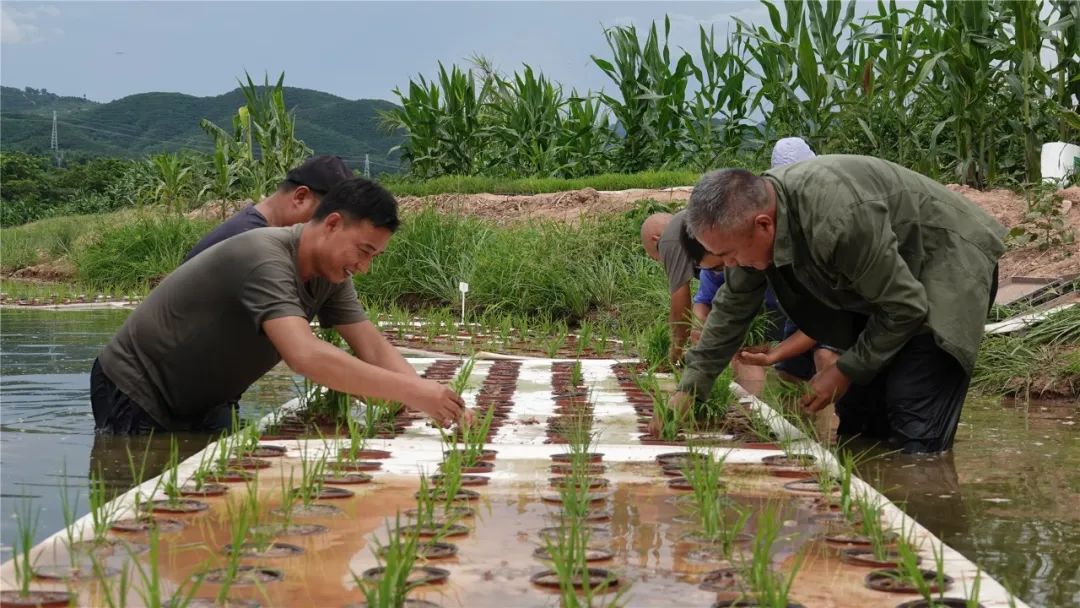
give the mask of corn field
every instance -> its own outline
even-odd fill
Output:
[[[671,48],[669,19],[642,32],[630,25],[603,30],[610,55],[590,59],[611,83],[600,92],[568,91],[531,66],[505,76],[480,57],[467,68],[439,65],[435,78],[420,76],[394,92],[402,107],[383,114],[384,128],[402,131],[406,142],[399,147],[410,176],[422,179],[445,175],[569,177],[678,168],[704,170],[764,153],[780,137],[803,135],[819,153],[858,153],[886,158],[929,175],[981,187],[991,183],[1031,183],[1039,180],[1039,146],[1045,141],[1077,139],[1080,126],[1080,4],[1074,0],[923,0],[910,9],[879,0],[869,13],[856,16],[856,2],[786,0],[782,6],[766,1],[768,24],[736,21],[733,31],[722,37],[701,27],[697,53]]]

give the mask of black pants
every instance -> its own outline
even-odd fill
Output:
[[[117,387],[101,368],[99,361],[95,359],[91,372],[91,401],[95,422],[95,432],[124,435],[139,434],[169,430],[155,420],[139,405]],[[211,408],[192,430],[218,431],[232,430],[234,415],[238,410],[239,406],[236,400]]]
[[[836,404],[836,412],[840,419],[838,434],[845,436],[860,436],[887,440],[907,453],[925,453],[946,451],[952,446],[971,377],[954,358],[937,346],[932,334],[928,333],[913,337],[868,385],[851,385],[848,391]]]
[[[840,420],[838,434],[842,436],[860,436],[886,440],[906,453],[936,453],[951,449],[971,378],[956,359],[938,347],[931,332],[913,337],[868,385],[852,385],[847,392],[836,404],[836,412]],[[992,271],[987,308],[988,315],[998,291],[998,265]]]

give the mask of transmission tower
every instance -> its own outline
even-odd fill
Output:
[[[50,149],[53,154],[56,166],[58,167],[61,165],[62,157],[58,143],[58,128],[57,115],[56,111],[53,111]]]
[[[370,168],[369,154],[366,153],[365,155],[363,173],[364,171],[364,177],[368,179],[371,177]]]

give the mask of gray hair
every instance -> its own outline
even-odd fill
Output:
[[[718,228],[725,231],[737,229],[760,211],[766,210],[768,203],[768,195],[763,179],[744,169],[722,169],[705,174],[699,179],[691,194],[687,210],[686,226],[691,235],[698,235],[704,231]]]

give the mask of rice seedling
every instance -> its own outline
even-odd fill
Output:
[[[215,443],[202,451],[198,467],[191,473],[185,486],[198,492],[204,490],[209,482],[215,475],[215,461],[216,455],[219,450],[219,444]],[[224,450],[226,448],[222,447],[220,449]]]
[[[30,587],[35,577],[34,570],[34,560],[32,556],[32,551],[40,517],[40,509],[36,508],[29,498],[23,496],[14,515],[16,526],[16,534],[12,556],[12,561],[18,593],[20,598],[27,598],[31,595]]]
[[[178,442],[175,435],[170,435],[170,447],[169,458],[167,462],[165,471],[162,476],[162,489],[166,496],[169,504],[175,504],[182,500],[182,484],[179,477],[179,466],[180,462]]]
[[[151,444],[151,440],[148,440],[144,449],[141,460],[139,460],[137,464],[134,456],[131,451],[129,446],[125,446],[129,465],[129,469],[135,490],[133,494],[133,507],[137,515],[142,512],[145,498],[140,488],[145,477]],[[161,476],[148,495],[153,496],[157,492],[163,482],[164,476]]]
[[[759,606],[774,608],[787,608],[792,585],[805,557],[805,553],[799,553],[786,576],[775,571],[772,562],[772,548],[779,536],[781,515],[775,504],[768,504],[760,513],[756,523],[757,527],[751,544],[752,548],[748,563],[744,563],[745,579],[750,587],[753,599]]]
[[[360,460],[360,454],[366,448],[367,441],[370,437],[369,430],[374,428],[371,426],[363,425],[356,419],[352,416],[347,416],[346,421],[348,436],[348,443],[346,448],[342,453],[344,460],[350,463],[354,463]],[[372,408],[368,405],[365,409],[365,415],[367,415],[367,411]]]
[[[495,410],[494,406],[488,406],[482,415],[471,420],[464,419],[458,428],[458,439],[462,446],[463,466],[470,467],[477,466],[482,458],[484,447],[487,443]]]
[[[577,360],[572,365],[570,369],[570,382],[571,386],[584,386],[584,380],[581,361]]]
[[[366,605],[371,608],[403,608],[407,594],[418,585],[409,578],[417,559],[419,543],[419,530],[414,528],[409,533],[402,530],[400,513],[397,513],[393,527],[388,521],[386,525],[387,538],[386,542],[374,541],[373,553],[382,567],[382,574],[373,580],[363,578],[353,573],[353,579],[364,594]]]
[[[102,472],[100,468],[91,472],[89,483],[88,498],[89,502],[93,543],[97,546],[104,544],[107,540],[108,533],[113,523],[117,520],[121,507],[120,503],[115,501],[117,492],[109,490]]]
[[[858,529],[869,541],[874,557],[878,560],[885,560],[891,552],[891,540],[882,524],[882,517],[884,510],[877,498],[867,491],[859,494],[855,501],[862,519]]]
[[[931,606],[938,605],[939,601],[944,599],[944,594],[947,584],[944,563],[944,544],[939,542],[936,546],[931,542],[930,552],[934,561],[934,570],[935,576],[932,582],[925,577],[921,567],[918,552],[911,542],[902,539],[897,545],[898,565],[896,571],[897,575]]]
[[[62,466],[60,490],[60,507],[63,520],[70,565],[73,570],[78,569],[78,553],[74,550],[77,543],[75,525],[79,509],[78,505],[80,496],[78,492],[72,501],[67,480],[65,460]]]
[[[120,568],[118,576],[114,578],[110,576],[110,573],[97,557],[91,554],[92,572],[100,591],[96,597],[102,599],[106,608],[126,608],[128,604],[128,596],[131,583],[131,565],[125,562]]]
[[[666,395],[661,392],[653,393],[653,416],[657,423],[657,438],[666,441],[675,441],[679,439],[681,431],[686,427],[686,423],[692,420],[689,410],[685,411],[677,406],[670,403]]]
[[[441,476],[435,493],[436,499],[442,501],[446,507],[452,506],[462,487],[463,480],[464,454],[454,449],[444,450],[444,458],[440,466]],[[453,442],[443,442],[447,446],[453,446]]]
[[[683,461],[682,470],[684,476],[691,486],[693,509],[700,528],[698,536],[719,546],[725,558],[730,556],[732,548],[750,516],[750,510],[741,509],[725,500],[722,478],[726,456],[716,457],[707,450],[700,450],[688,443],[688,452],[690,456]],[[734,511],[734,517],[731,517],[730,511]]]
[[[327,457],[325,453],[316,458],[309,458],[305,450],[300,459],[301,471],[301,476],[299,484],[292,491],[305,507],[309,507],[319,496],[324,486],[324,474],[326,469]]]
[[[467,387],[469,379],[471,376],[476,361],[475,357],[471,357],[464,361],[461,368],[450,383],[449,386],[456,394],[461,395]]]
[[[601,601],[600,597],[609,591],[612,586],[617,584],[617,578],[605,570],[599,572],[591,568],[589,562],[591,528],[577,518],[564,518],[563,523],[550,534],[543,535],[545,553],[558,584],[561,606],[569,607],[617,606],[625,589],[608,601]]]
[[[226,502],[226,507],[230,544],[230,550],[225,552],[225,558],[221,569],[222,575],[217,581],[220,586],[216,595],[216,601],[221,605],[226,605],[229,592],[235,583],[241,571],[242,561],[245,554],[243,550],[252,526],[256,523],[250,502],[244,499],[231,499]]]
[[[204,579],[204,574],[197,574],[178,585],[171,595],[167,593],[168,581],[163,578],[160,570],[161,554],[159,532],[155,526],[148,529],[145,560],[139,558],[129,546],[130,563],[134,565],[139,582],[136,589],[144,607],[149,608],[185,608],[191,604]]]

